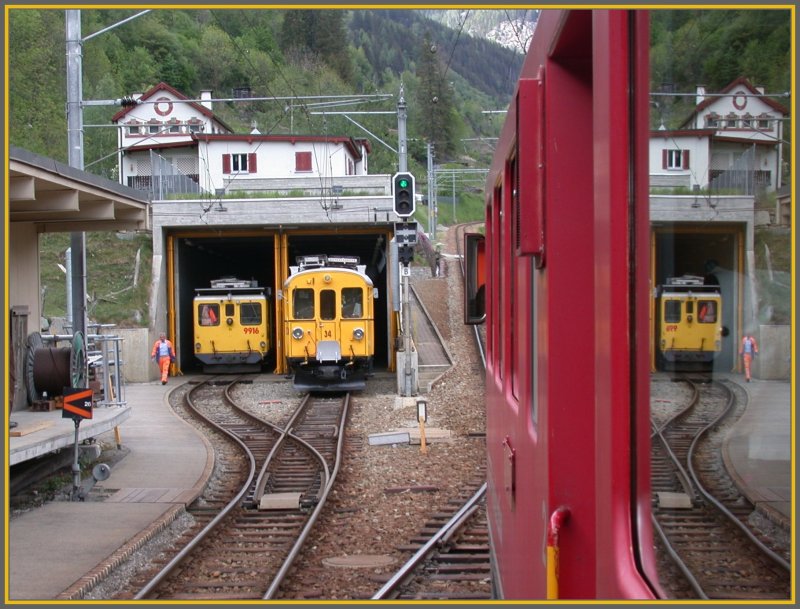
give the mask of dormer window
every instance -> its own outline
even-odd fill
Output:
[[[726,116],[725,123],[726,128],[737,128],[738,124],[739,116],[734,113],[730,113]]]
[[[766,114],[763,114],[758,117],[758,130],[772,130],[772,121],[770,116]]]
[[[747,129],[752,129],[753,127],[753,119],[752,115],[748,113],[749,114],[745,114],[742,118],[742,128]]]
[[[148,126],[148,131],[151,135],[159,133],[161,129],[160,124],[156,124],[150,123]]]
[[[706,127],[711,128],[715,128],[719,127],[719,123],[720,117],[717,113],[713,112],[706,116]]]
[[[129,125],[128,128],[128,134],[131,135],[140,135],[140,129],[139,125]]]

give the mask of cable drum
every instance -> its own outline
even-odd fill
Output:
[[[82,333],[76,333],[70,347],[45,347],[39,333],[33,333],[28,336],[25,364],[25,383],[29,405],[44,398],[44,394],[50,397],[63,395],[64,387],[81,387],[85,383],[86,354]]]

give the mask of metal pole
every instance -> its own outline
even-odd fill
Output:
[[[74,457],[72,466],[73,480],[73,487],[72,500],[79,499],[78,494],[81,484],[81,477],[79,461],[79,432],[80,418],[76,417],[74,420],[75,433],[74,434]]]
[[[407,108],[404,96],[403,86],[401,82],[397,106],[398,122],[398,144],[399,154],[398,158],[399,164],[399,172],[407,172],[407,137],[406,132],[407,112]]]
[[[409,279],[408,275],[404,275],[403,280],[403,285],[404,341],[405,367],[404,370],[404,396],[411,396],[414,394],[413,390],[412,375],[413,377],[411,347],[411,328]]]
[[[82,90],[82,51],[80,10],[66,10],[67,93],[68,160],[69,166],[84,170],[83,139]],[[85,232],[72,232],[71,239],[72,264],[71,268],[72,290],[72,334],[79,332],[86,335],[86,296],[85,245]]]

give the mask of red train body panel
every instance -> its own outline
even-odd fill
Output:
[[[648,208],[648,20],[647,11],[601,10],[542,10],[487,180],[485,254],[487,346],[486,396],[489,481],[487,500],[497,596],[507,599],[650,599],[659,597],[649,513]]]

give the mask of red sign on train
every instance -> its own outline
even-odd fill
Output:
[[[92,390],[88,388],[65,388],[63,405],[62,418],[73,418],[92,419]]]

